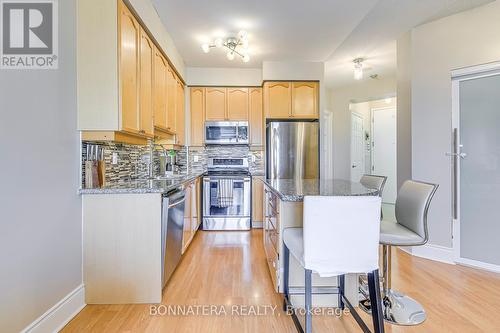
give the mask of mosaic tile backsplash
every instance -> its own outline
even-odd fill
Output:
[[[149,175],[150,159],[150,145],[135,145],[107,142],[82,142],[82,188],[85,177],[85,173],[84,163],[86,159],[87,144],[97,145],[103,150],[103,154],[106,167],[105,172],[106,183],[120,183],[139,178],[145,178]],[[215,145],[202,148],[186,148],[176,151],[177,157],[177,163],[180,173],[204,173],[207,169],[208,159],[214,157],[248,157],[249,161],[250,173],[261,176],[264,172],[264,159],[263,152],[250,150],[248,146],[231,146]],[[163,152],[160,147],[155,147],[153,154],[153,164],[154,174],[158,175],[160,171],[160,156]],[[112,164],[113,153],[117,154],[117,164]]]

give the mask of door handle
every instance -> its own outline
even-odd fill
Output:
[[[468,156],[467,155],[466,153],[454,153],[448,152],[447,151],[446,156],[459,157],[462,159],[464,159]]]

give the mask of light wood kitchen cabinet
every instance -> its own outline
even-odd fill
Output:
[[[195,179],[194,186],[192,193],[192,224],[191,222],[192,228],[192,238],[195,235],[200,225],[201,221],[201,178],[199,177]]]
[[[249,118],[250,140],[250,145],[257,146],[262,146],[264,143],[263,130],[264,122],[262,102],[262,88],[249,88]]]
[[[190,110],[191,126],[190,131],[191,137],[190,146],[204,146],[204,136],[205,106],[205,88],[201,87],[194,87],[190,89]]]
[[[292,117],[299,118],[318,118],[318,82],[312,82],[306,81],[304,82],[292,82]]]
[[[289,118],[291,115],[291,82],[266,82],[264,85],[264,104],[266,116],[268,118],[274,118],[278,119]]]
[[[185,190],[185,211],[184,216],[183,239],[183,245],[182,254],[186,251],[195,235],[199,227],[201,221],[200,210],[201,189],[200,186],[200,179],[199,177],[186,185]]]
[[[154,65],[154,84],[153,88],[154,104],[154,125],[155,129],[162,131],[167,131],[167,84],[166,86],[167,70],[168,64],[166,60],[159,50],[155,46]]]
[[[169,65],[167,68],[167,76],[166,80],[167,84],[167,130],[172,133],[176,133],[176,116],[177,108],[176,104],[177,94],[177,80],[176,75],[172,68]]]
[[[160,46],[149,32],[147,19],[137,17],[123,0],[86,0],[77,2],[77,71],[78,77],[77,88],[78,128],[82,133],[82,140],[123,142],[134,144],[146,144],[148,138],[155,136],[165,139],[164,144],[172,143],[176,129],[176,117],[177,81],[183,82]]]
[[[205,116],[207,121],[224,121],[226,118],[226,88],[206,88],[205,95]]]
[[[139,111],[140,115],[140,133],[150,137],[154,137],[153,112],[153,89],[152,91],[153,83],[153,63],[154,47],[153,43],[144,30],[141,28],[140,49],[140,68],[139,66],[140,79],[139,83],[140,91],[139,97],[140,107]]]
[[[266,82],[264,85],[264,106],[266,118],[277,119],[299,118],[308,119],[317,119],[319,114],[318,110],[319,100],[318,93],[319,83],[316,81],[305,81],[283,82]]]
[[[181,145],[181,146],[185,145],[185,92],[183,83],[178,79],[176,89],[177,93],[176,102],[176,144]]]
[[[248,88],[227,88],[226,92],[227,96],[227,109],[226,120],[243,121],[248,121],[249,107],[249,92]]]
[[[262,181],[263,177],[253,177],[252,180],[252,223],[263,224],[264,219],[263,206],[263,201],[264,189]]]
[[[192,213],[191,209],[192,201],[192,191],[193,187],[191,183],[190,183],[185,186],[184,219],[182,244],[182,253],[185,252],[191,240],[192,234]]]
[[[126,132],[138,134],[140,130],[139,101],[139,53],[140,25],[127,7],[120,1],[119,39],[121,88],[121,108],[122,130]]]

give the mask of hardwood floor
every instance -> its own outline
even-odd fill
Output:
[[[262,245],[262,230],[254,230],[250,232],[198,232],[182,261],[164,291],[162,305],[87,305],[61,332],[296,332],[291,318],[281,311],[282,297],[273,291]],[[500,274],[489,273],[465,267],[448,265],[410,256],[399,249],[393,256],[393,287],[412,296],[423,304],[429,316],[422,325],[413,327],[402,327],[386,325],[386,332],[398,333],[403,332],[492,332],[500,330]],[[341,317],[329,316],[314,316],[313,321],[313,332],[361,332],[350,314]],[[176,310],[185,310],[185,315],[172,313]],[[151,308],[156,311],[162,314],[150,315]],[[261,311],[257,316],[252,310]],[[363,319],[371,319],[363,314]]]

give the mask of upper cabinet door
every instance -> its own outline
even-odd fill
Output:
[[[154,104],[154,126],[158,128],[166,130],[167,128],[167,87],[166,83],[167,75],[167,69],[168,63],[159,50],[155,47],[154,66],[154,84],[153,88]]]
[[[184,85],[179,79],[177,82],[177,95],[176,104],[177,108],[176,113],[176,139],[177,137],[176,143],[179,145],[185,145],[185,101]]]
[[[250,110],[249,115],[250,144],[259,146],[263,145],[263,122],[264,124],[262,101],[262,88],[250,88],[249,94],[249,98]]]
[[[166,78],[167,86],[167,129],[173,133],[177,132],[176,131],[176,110],[177,88],[177,81],[175,73],[169,65],[167,68],[167,80]]]
[[[206,88],[206,93],[205,91],[206,97],[205,110],[206,120],[211,121],[222,121],[226,119],[226,88]]]
[[[137,21],[127,7],[120,1],[119,49],[120,51],[120,74],[121,100],[121,122],[122,130],[134,133],[139,133],[140,128],[139,111],[139,49],[140,27]]]
[[[249,103],[248,88],[227,88],[227,120],[244,121],[248,121],[249,117]]]
[[[292,82],[292,116],[296,118],[318,118],[318,82]]]
[[[267,118],[287,118],[291,117],[291,82],[266,82],[264,87],[265,91],[265,109]]]
[[[204,111],[205,107],[205,88],[199,87],[192,87],[190,93],[190,106],[191,130],[190,128],[191,138],[190,145],[195,146],[203,146],[204,142],[204,127],[205,115]]]
[[[152,90],[153,82],[153,64],[154,46],[151,40],[147,35],[145,31],[141,29],[140,50],[140,93],[139,97],[140,105],[140,133],[152,137],[154,136],[153,117],[153,94]]]

